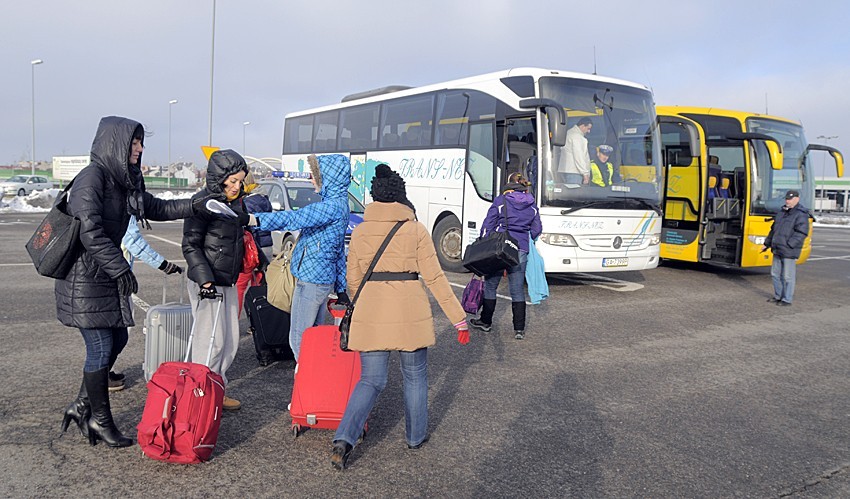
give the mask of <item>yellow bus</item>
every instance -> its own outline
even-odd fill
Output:
[[[761,252],[775,214],[782,209],[785,192],[790,189],[800,190],[800,203],[810,210],[813,206],[815,178],[809,152],[813,150],[827,151],[834,159],[838,177],[843,176],[843,156],[837,149],[823,145],[808,144],[801,124],[788,119],[754,113],[709,108],[674,106],[657,106],[657,112],[662,142],[664,207],[660,254],[662,259],[709,263],[729,267],[748,267],[771,266],[772,252]],[[798,262],[804,263],[811,253],[811,229]]]

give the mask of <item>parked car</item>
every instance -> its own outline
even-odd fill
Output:
[[[252,192],[264,194],[268,197],[275,211],[284,210],[296,210],[321,199],[320,195],[316,193],[311,182],[309,173],[275,171],[272,175],[259,181],[259,186]],[[348,197],[350,213],[348,227],[345,238],[346,249],[350,240],[352,230],[363,221],[364,205],[349,192]],[[272,253],[276,256],[280,251],[291,249],[294,245],[300,231],[272,231],[273,244]]]
[[[0,183],[0,198],[4,195],[9,195],[26,196],[36,190],[40,190],[53,188],[53,184],[45,176],[31,175],[16,175]]]

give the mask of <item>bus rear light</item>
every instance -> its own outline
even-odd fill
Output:
[[[578,245],[575,240],[571,235],[567,234],[558,234],[544,233],[539,237],[544,243],[556,246],[573,247],[577,247]]]
[[[749,235],[748,238],[753,244],[758,245],[764,245],[765,240],[766,238],[765,236],[761,236]]]

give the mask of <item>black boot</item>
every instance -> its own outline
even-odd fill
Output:
[[[65,410],[61,428],[62,432],[66,432],[69,425],[72,420],[78,425],[81,434],[84,438],[88,438],[88,421],[91,411],[86,389],[85,380],[83,380],[77,397]]]
[[[108,377],[109,367],[97,371],[84,373],[84,379],[91,406],[91,415],[88,421],[88,435],[90,444],[95,445],[98,440],[103,440],[109,447],[126,447],[133,444],[133,440],[122,435],[115,425],[111,412],[108,388]]]
[[[513,323],[516,339],[524,339],[524,332],[526,325],[526,303],[523,301],[512,302],[512,309]]]
[[[479,318],[474,318],[469,321],[469,324],[476,328],[486,332],[490,331],[492,327],[492,319],[496,305],[496,299],[483,299],[483,304],[480,316]]]

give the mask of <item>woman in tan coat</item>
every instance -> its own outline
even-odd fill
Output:
[[[417,449],[427,441],[427,348],[435,344],[435,334],[431,309],[425,286],[432,292],[443,311],[458,331],[458,341],[465,345],[469,338],[464,312],[440,267],[432,240],[425,227],[416,220],[413,205],[407,200],[403,179],[386,165],[378,165],[372,185],[373,202],[367,206],[362,223],[353,231],[347,263],[348,295],[354,296],[382,242],[397,222],[404,221],[380,257],[369,281],[364,285],[351,320],[349,348],[361,352],[361,377],[350,398],[343,418],[335,435],[331,463],[338,469],[344,469],[349,455],[362,433],[367,419],[379,395],[386,386],[390,351],[399,351],[404,384],[406,439],[409,448]]]

